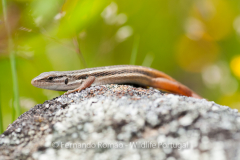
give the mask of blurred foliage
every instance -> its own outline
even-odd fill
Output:
[[[18,79],[21,110],[26,111],[38,103],[42,103],[63,93],[35,88],[30,83],[32,79],[41,73],[54,70],[64,71],[81,69],[85,67],[93,67],[122,64],[129,64],[135,61],[136,65],[145,65],[165,72],[211,101],[234,108],[240,109],[240,92],[239,88],[240,70],[240,0],[234,0],[230,1],[222,0],[187,0],[183,1],[171,0],[166,1],[160,0],[145,1],[109,0],[8,0],[8,17],[11,33],[13,37]],[[1,8],[0,21],[0,64],[1,102],[5,129],[11,121],[13,90],[12,85],[12,78],[7,41],[8,41]],[[130,57],[132,53],[136,55],[136,59]]]

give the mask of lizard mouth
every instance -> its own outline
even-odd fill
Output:
[[[36,78],[32,79],[31,84],[36,87],[41,88],[42,88],[46,89],[50,87],[51,88],[55,85],[51,85],[45,82],[42,82],[41,79],[40,80],[37,76]]]
[[[46,89],[53,90],[62,90],[57,88],[59,87],[56,85],[43,82],[40,82],[35,79],[34,78],[31,82],[32,85],[38,88]]]
[[[34,78],[33,80],[32,78],[31,84],[36,87],[38,86],[37,83],[36,78]]]
[[[36,87],[39,88],[46,89],[50,90],[63,91],[69,90],[68,86],[64,83],[60,83],[54,82],[55,83],[45,81],[40,79],[37,77],[33,79],[32,78],[31,84]],[[75,87],[74,85],[73,89]]]
[[[39,82],[35,77],[31,82],[32,85],[39,88],[45,88],[43,87],[48,86],[44,83]]]

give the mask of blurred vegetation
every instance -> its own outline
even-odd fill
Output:
[[[9,27],[13,40],[19,90],[19,96],[22,113],[36,105],[64,93],[35,88],[30,83],[33,78],[43,72],[56,70],[61,71],[83,69],[81,68],[134,63],[138,65],[144,65],[163,71],[189,87],[204,97],[211,101],[234,108],[240,109],[240,92],[239,88],[240,70],[240,0],[229,1],[223,0],[187,0],[183,1],[175,0],[155,0],[149,1],[123,0],[27,0],[7,0],[7,7]],[[13,81],[10,60],[10,53],[8,43],[8,37],[5,25],[3,11],[1,5],[0,20],[0,67],[1,103],[3,116],[4,130],[11,122],[13,103]]]

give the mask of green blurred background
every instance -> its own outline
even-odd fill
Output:
[[[136,53],[136,62],[132,58],[132,63],[151,67],[163,71],[189,87],[208,100],[235,108],[240,109],[240,92],[239,88],[240,70],[240,0],[234,0],[153,0],[149,1],[125,0],[7,0],[8,21],[13,39],[19,90],[21,114],[38,104],[64,93],[36,88],[31,85],[31,80],[42,72],[75,70],[90,67],[124,64],[131,64],[131,57]],[[12,77],[8,46],[8,39],[4,23],[2,6],[1,5],[0,24],[0,71],[1,101],[4,129],[12,122],[13,98],[13,88]]]

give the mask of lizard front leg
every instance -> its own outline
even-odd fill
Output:
[[[95,81],[95,77],[93,76],[89,76],[79,87],[73,90],[70,90],[63,94],[65,94],[66,95],[76,91],[80,92],[82,90],[86,88],[91,86],[91,84]]]

